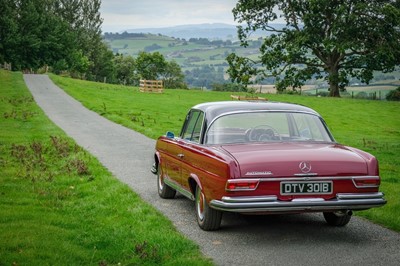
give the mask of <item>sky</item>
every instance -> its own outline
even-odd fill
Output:
[[[119,32],[127,29],[142,28],[156,28],[180,25],[210,23],[223,23],[236,25],[233,17],[232,10],[238,1],[236,0],[102,0],[100,11],[103,19],[103,23],[102,28],[103,32]]]

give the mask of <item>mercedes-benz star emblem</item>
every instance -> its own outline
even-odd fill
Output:
[[[310,163],[306,162],[301,162],[299,165],[300,170],[304,173],[308,173],[312,170],[310,169],[312,168]]]

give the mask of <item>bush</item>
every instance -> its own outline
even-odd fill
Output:
[[[389,92],[386,96],[386,100],[391,101],[400,101],[400,85],[398,88]]]
[[[328,92],[330,91],[319,91],[317,94],[318,97],[328,97],[330,93]]]
[[[358,93],[354,96],[354,98],[359,99],[368,99],[369,97],[367,93],[362,91]]]
[[[244,92],[248,91],[245,86],[241,84],[231,83],[219,84],[216,83],[212,84],[212,90],[215,91],[223,91],[240,92]]]

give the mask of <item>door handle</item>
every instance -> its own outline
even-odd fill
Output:
[[[179,157],[181,160],[184,156],[185,155],[181,153],[176,156]]]

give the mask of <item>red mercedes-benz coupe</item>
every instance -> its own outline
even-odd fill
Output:
[[[188,112],[179,136],[175,136],[171,131],[160,137],[157,142],[152,172],[157,175],[158,193],[163,198],[174,198],[177,191],[195,202],[198,225],[204,230],[217,230],[220,226],[223,212],[254,213],[266,214],[277,213],[323,212],[326,223],[337,226],[345,226],[350,220],[353,210],[363,210],[384,205],[386,202],[379,190],[380,181],[378,163],[374,156],[358,149],[338,144],[334,139],[320,115],[312,109],[299,105],[283,103],[231,101],[227,102],[213,102],[196,105]]]

